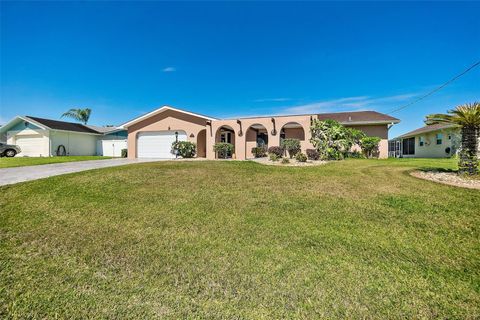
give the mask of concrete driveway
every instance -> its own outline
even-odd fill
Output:
[[[72,162],[31,166],[4,168],[0,169],[0,186],[21,182],[35,180],[64,174],[84,171],[93,169],[111,167],[144,162],[166,161],[171,159],[127,159],[123,158],[121,159],[116,159],[96,160]]]

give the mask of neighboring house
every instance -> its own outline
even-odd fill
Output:
[[[121,149],[127,148],[127,133],[125,130],[113,127],[100,127],[47,119],[29,116],[18,116],[0,128],[0,135],[6,134],[6,143],[18,145],[22,151],[18,156],[28,156],[33,157],[63,155],[90,155],[121,156]]]
[[[7,136],[5,132],[1,132],[3,133],[0,133],[0,142],[6,143],[7,139]],[[0,131],[2,126],[3,125],[0,125]]]
[[[459,128],[449,124],[436,124],[425,126],[402,135],[389,141],[389,157],[404,157],[427,158],[447,158],[453,156],[456,152],[460,143],[460,130]]]
[[[399,119],[373,111],[348,112],[317,114],[254,117],[230,119],[219,119],[174,108],[165,106],[127,122],[120,127],[128,131],[128,158],[174,158],[171,152],[171,146],[174,141],[190,141],[197,144],[197,156],[215,160],[216,155],[212,148],[216,142],[228,142],[235,146],[235,159],[245,159],[254,157],[250,149],[258,145],[279,146],[283,138],[296,138],[300,140],[302,151],[313,147],[310,141],[310,124],[315,119],[325,120],[330,119],[338,121],[345,126],[361,130],[369,136],[377,136],[381,138],[379,146],[379,157],[384,158],[388,157],[388,130],[391,125],[398,123]]]

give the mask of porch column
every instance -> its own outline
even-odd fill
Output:
[[[215,158],[215,153],[213,149],[213,147],[215,143],[215,137],[217,128],[216,127],[212,122],[209,126],[207,123],[206,130],[206,158],[210,160],[214,160]]]
[[[280,135],[281,127],[279,123],[277,122],[275,118],[273,118],[269,121],[271,121],[271,125],[266,128],[269,128],[268,133],[269,141],[268,146],[280,146]]]
[[[242,136],[238,136],[238,132],[235,132],[235,151],[236,159],[239,160],[244,160],[246,159],[245,154],[246,156],[246,132],[243,132]]]

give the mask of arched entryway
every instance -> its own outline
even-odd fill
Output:
[[[197,147],[197,157],[205,158],[206,156],[206,129],[202,129],[197,135],[197,143],[196,141]]]
[[[245,157],[248,158],[253,158],[254,156],[252,149],[255,147],[263,147],[268,148],[268,131],[266,127],[261,124],[253,124],[247,129],[245,139],[246,148],[245,149],[246,154]]]
[[[292,138],[297,139],[301,141],[305,141],[305,132],[303,127],[300,123],[296,122],[289,122],[285,124],[281,127],[280,134],[280,142],[284,139],[288,139]]]
[[[215,143],[221,143],[219,142],[228,143],[232,144],[235,148],[235,131],[232,127],[225,125],[218,128],[215,135]],[[232,154],[228,154],[227,157],[228,158],[232,157]],[[218,159],[218,154],[216,156]]]

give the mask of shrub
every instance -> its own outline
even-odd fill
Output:
[[[353,151],[349,152],[348,152],[346,157],[349,158],[355,158],[357,159],[364,158],[364,155],[360,152],[356,150]]]
[[[308,149],[306,150],[307,158],[310,160],[317,160],[321,157],[320,156],[319,152],[315,149]]]
[[[122,158],[126,158],[128,154],[128,153],[127,149],[121,149],[121,156]]]
[[[293,158],[296,154],[300,152],[301,150],[300,140],[299,139],[287,138],[289,139],[285,139],[282,141],[282,145],[283,149],[287,151],[289,155],[290,158]]]
[[[282,164],[286,164],[290,163],[290,160],[287,158],[282,158],[281,164],[282,162]]]
[[[379,143],[382,139],[378,137],[365,137],[360,140],[360,145],[362,149],[363,152],[367,158],[371,158],[374,154],[378,152],[378,147]]]
[[[276,158],[281,158],[283,156],[284,152],[284,148],[279,146],[272,146],[268,148],[268,153],[270,154],[274,154],[278,157]]]
[[[278,161],[280,158],[279,156],[278,158],[278,155],[274,153],[272,153],[269,155],[269,159],[274,162]]]
[[[360,140],[365,136],[363,132],[352,128],[347,128],[338,122],[333,120],[328,120],[322,121],[318,120],[314,120],[311,126],[312,137],[310,141],[319,153],[321,159],[338,160],[343,159],[348,153],[354,144],[359,144]]]
[[[177,154],[183,158],[192,158],[195,156],[196,152],[196,144],[192,142],[186,141],[177,141],[172,143],[172,152],[173,154]]]
[[[260,146],[258,147],[253,147],[252,150],[251,150],[255,157],[256,158],[258,158],[265,157],[267,153],[267,148],[264,146]]]
[[[299,162],[306,162],[307,160],[307,156],[303,153],[300,152],[296,154],[295,159]]]
[[[213,147],[214,151],[217,152],[219,158],[225,158],[225,159],[229,156],[231,156],[234,151],[234,145],[230,143],[229,143],[219,142],[221,143],[216,143]]]

